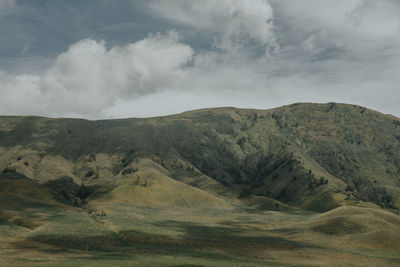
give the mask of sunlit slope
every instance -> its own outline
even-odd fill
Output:
[[[97,201],[92,202],[92,206],[108,205],[111,203],[120,203],[150,207],[178,207],[195,209],[200,208],[216,209],[221,208],[228,208],[229,205],[222,199],[212,194],[192,186],[177,181],[168,176],[169,174],[162,166],[148,159],[136,160],[136,165],[137,171],[128,175],[114,188]]]
[[[322,214],[316,215],[304,222],[298,224],[288,230],[290,237],[320,245],[327,244],[334,247],[351,249],[358,248],[382,250],[400,251],[400,217],[389,212],[377,209],[365,208],[348,206],[338,208]]]
[[[400,206],[400,121],[396,118],[357,106],[331,103],[327,104],[296,104],[271,110],[252,110],[225,108],[198,110],[172,116],[146,119],[129,119],[94,121],[74,119],[52,119],[32,117],[0,117],[0,170],[10,168],[42,183],[62,178],[72,179],[75,184],[87,186],[94,190],[113,190],[129,180],[136,171],[136,159],[147,159],[160,165],[165,171],[165,176],[198,188],[215,196],[250,198],[254,196],[268,197],[289,205],[320,211],[328,210],[345,204],[355,205],[366,202],[371,202],[382,207],[395,208]],[[145,166],[139,172],[147,172]]]

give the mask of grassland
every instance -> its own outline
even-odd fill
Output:
[[[400,266],[400,218],[397,214],[400,206],[400,120],[362,107],[331,103],[327,104],[297,104],[272,110],[249,110],[226,108],[194,111],[168,117],[96,121],[26,117],[0,117],[0,265],[11,266],[122,266],[366,266]]]
[[[197,209],[137,206],[120,203],[91,206],[88,210],[41,208],[27,209],[22,212],[23,217],[40,217],[41,225],[31,229],[5,224],[0,225],[1,245],[0,255],[3,264],[9,265],[90,266],[108,266],[112,265],[145,266],[279,266],[393,266],[400,264],[399,243],[399,217],[387,212],[360,208],[334,210],[327,214],[312,214],[304,212],[283,212],[235,209],[229,210]],[[373,213],[378,212],[379,216]]]

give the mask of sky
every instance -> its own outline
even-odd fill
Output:
[[[161,116],[202,108],[229,106],[248,108],[268,109],[297,102],[337,102],[361,105],[400,117],[400,1],[396,0],[158,0],[68,0],[63,1],[45,0],[0,0],[0,115],[35,115],[53,117],[75,117],[91,119]]]

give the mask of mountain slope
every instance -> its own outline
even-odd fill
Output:
[[[265,266],[271,265],[300,266],[398,266],[400,262],[400,220],[395,210],[400,204],[400,119],[356,106],[331,103],[327,104],[297,104],[270,110],[250,110],[227,108],[199,110],[161,118],[91,121],[72,119],[53,119],[34,117],[0,117],[0,257],[4,265],[109,266]]]
[[[359,106],[330,103],[326,104],[296,104],[271,110],[248,110],[232,108],[207,109],[188,112],[173,116],[143,119],[129,119],[94,121],[75,119],[52,119],[33,117],[0,117],[0,170],[13,170],[41,183],[66,177],[79,185],[83,184],[95,190],[102,188],[116,188],[130,174],[136,171],[135,161],[139,159],[151,160],[164,168],[167,176],[218,196],[232,198],[253,195],[269,197],[288,204],[320,211],[328,210],[341,205],[371,202],[386,208],[399,208],[400,202],[400,120]],[[315,205],[313,199],[318,203],[323,199],[327,204]]]

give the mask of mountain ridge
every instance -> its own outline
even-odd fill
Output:
[[[139,158],[149,158],[169,170],[174,179],[179,180],[181,176],[204,175],[211,178],[227,189],[243,197],[250,195],[267,196],[291,205],[308,207],[311,199],[326,194],[325,198],[332,199],[325,191],[346,195],[345,199],[372,202],[386,208],[399,208],[400,190],[397,186],[400,160],[399,135],[396,120],[391,121],[387,116],[360,106],[333,103],[323,104],[298,103],[269,110],[241,109],[228,107],[211,109],[201,109],[163,117],[90,121],[82,119],[51,119],[40,117],[0,117],[0,146],[4,152],[21,153],[14,150],[21,146],[25,152],[30,149],[31,166],[24,166],[21,160],[3,156],[0,167],[3,171],[10,167],[31,178],[44,181],[69,176],[76,183],[100,186],[103,182],[112,183],[113,177],[122,176],[134,166],[133,161]],[[385,179],[374,179],[365,169],[371,164],[379,165],[383,162],[387,165]],[[378,163],[364,157],[365,153],[380,155]],[[376,139],[391,135],[394,140],[381,144]],[[381,147],[375,152],[375,140]],[[182,172],[181,165],[188,169]],[[336,142],[337,147],[331,145]]]
[[[396,120],[400,120],[400,117],[390,113],[384,113],[379,111],[379,110],[366,107],[359,104],[355,104],[340,102],[295,102],[293,103],[266,109],[264,108],[250,108],[230,106],[207,107],[187,110],[181,112],[173,113],[165,115],[152,116],[142,117],[125,117],[111,118],[91,119],[79,117],[71,117],[53,116],[31,115],[0,115],[0,117],[5,118],[18,118],[22,117],[27,118],[57,119],[84,120],[93,122],[100,121],[125,120],[136,119],[149,119],[162,118],[183,115],[187,113],[192,113],[209,111],[216,110],[236,110],[263,111],[271,111],[286,107],[298,105],[327,105],[334,104],[346,106],[352,106],[358,108],[362,108],[367,110],[371,112],[378,113],[379,115],[386,116],[392,118]]]

